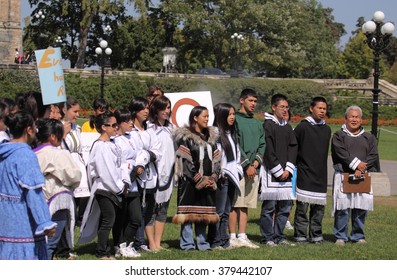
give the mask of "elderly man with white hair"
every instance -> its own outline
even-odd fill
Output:
[[[348,173],[355,178],[360,178],[367,172],[376,172],[378,156],[377,144],[375,136],[365,131],[362,125],[362,111],[360,107],[354,105],[347,108],[345,115],[345,122],[340,130],[333,135],[331,149],[335,172],[333,188],[333,214],[335,218],[334,225],[334,234],[337,245],[343,245],[349,240],[355,243],[365,243],[364,226],[366,217],[368,212],[373,210],[373,196],[372,189],[368,192],[347,192],[344,187],[345,184],[343,173]],[[348,226],[351,215],[352,227],[349,239],[348,237]]]

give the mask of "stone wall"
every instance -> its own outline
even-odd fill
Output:
[[[21,5],[20,0],[0,0],[0,63],[14,63],[15,49],[21,49],[22,45],[22,39],[21,16]]]

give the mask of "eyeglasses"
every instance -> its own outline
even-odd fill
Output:
[[[118,128],[119,127],[118,123],[114,123],[112,124],[102,124],[105,126],[114,128]]]

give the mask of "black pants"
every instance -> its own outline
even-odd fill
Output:
[[[141,202],[139,196],[129,197],[125,198],[122,209],[118,210],[116,214],[116,221],[115,225],[113,229],[113,234],[114,244],[118,245],[124,242],[128,245],[135,240],[136,233],[141,224],[141,216],[142,218],[141,209]]]
[[[99,205],[101,213],[98,232],[97,236],[98,236],[96,251],[96,255],[98,258],[107,256],[111,255],[109,243],[109,236],[111,231],[115,226],[115,222],[120,223],[122,222],[122,220],[116,221],[116,212],[120,209],[109,197],[103,196],[99,194],[96,194],[95,197]],[[119,226],[119,224],[117,224],[116,227]]]

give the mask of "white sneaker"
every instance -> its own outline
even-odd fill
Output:
[[[151,251],[147,245],[142,245],[138,248],[140,248],[140,250],[147,252],[151,252]]]
[[[287,220],[287,222],[285,228],[285,229],[289,230],[293,230],[295,228],[291,225],[290,221]]]
[[[132,247],[132,242],[128,247],[125,242],[121,244],[120,244],[119,248],[119,252],[122,257],[130,258],[134,258],[142,256]]]
[[[240,247],[246,247],[254,249],[258,249],[261,247],[255,244],[251,241],[247,238],[249,237],[239,237],[237,238],[239,243],[240,243]]]
[[[229,239],[230,245],[229,247],[232,248],[238,248],[242,246],[238,239],[239,238],[231,238]]]

